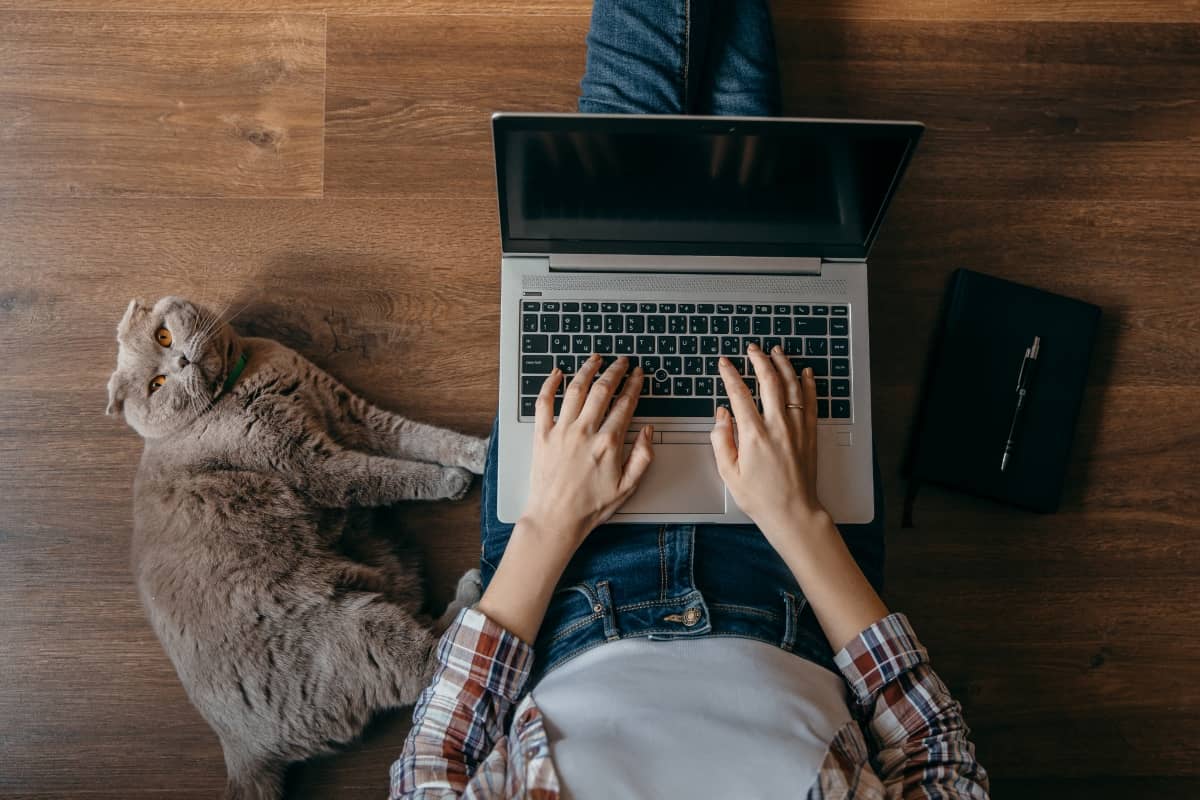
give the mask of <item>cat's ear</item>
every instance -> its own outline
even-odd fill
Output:
[[[147,310],[146,304],[142,300],[134,298],[130,300],[126,310],[117,327],[117,334],[119,339],[126,332],[136,317]]]
[[[105,413],[110,416],[122,414],[123,410],[126,391],[124,383],[120,378],[118,372],[114,371],[110,377],[108,384],[108,401]]]

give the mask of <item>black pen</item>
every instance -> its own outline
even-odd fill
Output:
[[[1035,335],[1031,347],[1026,349],[1021,365],[1017,380],[1016,390],[1017,398],[1010,429],[1002,457],[1000,468],[1002,472],[1006,470],[1015,442],[1019,420],[1032,384],[1040,348],[1040,337]]]

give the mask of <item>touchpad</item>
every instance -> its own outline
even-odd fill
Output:
[[[711,445],[707,444],[661,444],[654,447],[654,460],[635,493],[620,509],[620,513],[671,514],[720,514],[725,512],[725,489],[717,469]]]

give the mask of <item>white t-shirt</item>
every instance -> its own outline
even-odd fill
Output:
[[[534,699],[543,714],[564,797],[572,800],[690,798],[774,798],[803,796],[813,783],[835,733],[851,720],[843,678],[809,661],[757,640],[727,637],[670,640],[628,639],[601,645],[553,670],[533,688]]]

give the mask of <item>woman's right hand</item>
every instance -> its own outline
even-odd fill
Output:
[[[826,530],[831,520],[817,498],[817,416],[815,383],[811,368],[797,376],[789,360],[778,346],[769,356],[753,344],[747,352],[758,382],[763,408],[761,415],[741,376],[726,357],[720,359],[720,374],[726,386],[733,413],[719,408],[711,437],[719,472],[737,505],[753,519],[775,549],[785,556],[810,531]]]

